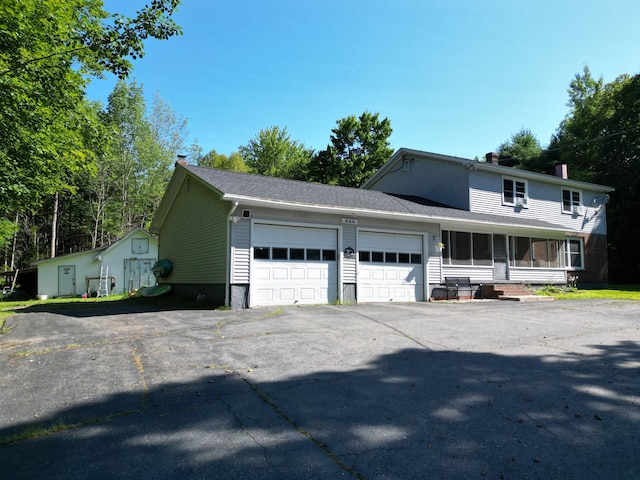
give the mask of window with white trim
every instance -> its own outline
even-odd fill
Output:
[[[582,196],[581,191],[562,188],[562,212],[565,213],[577,214],[581,213],[582,207]]]
[[[526,181],[507,177],[503,177],[502,201],[504,205],[510,205],[527,208],[528,206],[528,186]]]
[[[463,265],[490,266],[493,264],[492,251],[492,239],[490,234],[450,231],[442,230],[442,242],[444,246],[442,251],[443,263],[447,265]]]
[[[538,268],[562,268],[562,240],[540,238],[520,237],[512,236],[510,239],[510,265],[513,267]]]
[[[584,239],[580,237],[576,237],[572,238],[567,238],[565,241],[566,262],[568,269],[584,269]]]

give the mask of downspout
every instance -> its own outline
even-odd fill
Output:
[[[231,231],[232,225],[229,223],[232,222],[232,216],[238,206],[238,202],[233,202],[232,206],[228,214],[227,227],[227,234],[226,257],[226,268],[225,291],[225,306],[228,307],[230,306],[230,290],[231,270],[230,272],[231,264]]]

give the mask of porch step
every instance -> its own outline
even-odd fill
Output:
[[[537,302],[554,301],[556,298],[549,296],[536,295],[526,294],[528,295],[512,296],[507,296],[503,295],[498,297],[499,300],[511,301],[526,302],[530,302],[534,301]]]
[[[495,299],[507,297],[516,297],[533,296],[531,291],[527,290],[524,283],[490,283],[482,285],[482,298],[489,299]]]

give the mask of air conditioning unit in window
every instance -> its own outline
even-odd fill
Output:
[[[583,215],[583,207],[579,205],[575,205],[573,206],[572,207],[572,213],[575,215]]]
[[[528,202],[526,198],[516,198],[515,201],[515,206],[518,207],[523,208],[521,207],[526,207],[528,206]]]

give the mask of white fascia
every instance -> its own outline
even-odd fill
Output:
[[[531,231],[532,230],[565,232],[568,230],[560,227],[556,228],[552,227],[547,228],[532,226],[516,225],[506,222],[490,222],[483,220],[462,219],[443,216],[428,216],[417,214],[374,210],[331,206],[324,206],[260,199],[247,196],[229,195],[225,194],[222,199],[241,203],[246,206],[261,207],[286,210],[294,210],[318,213],[344,215],[359,215],[366,217],[384,219],[400,219],[409,221],[422,222],[456,224],[468,224],[485,226],[488,225],[505,228],[511,230]]]

